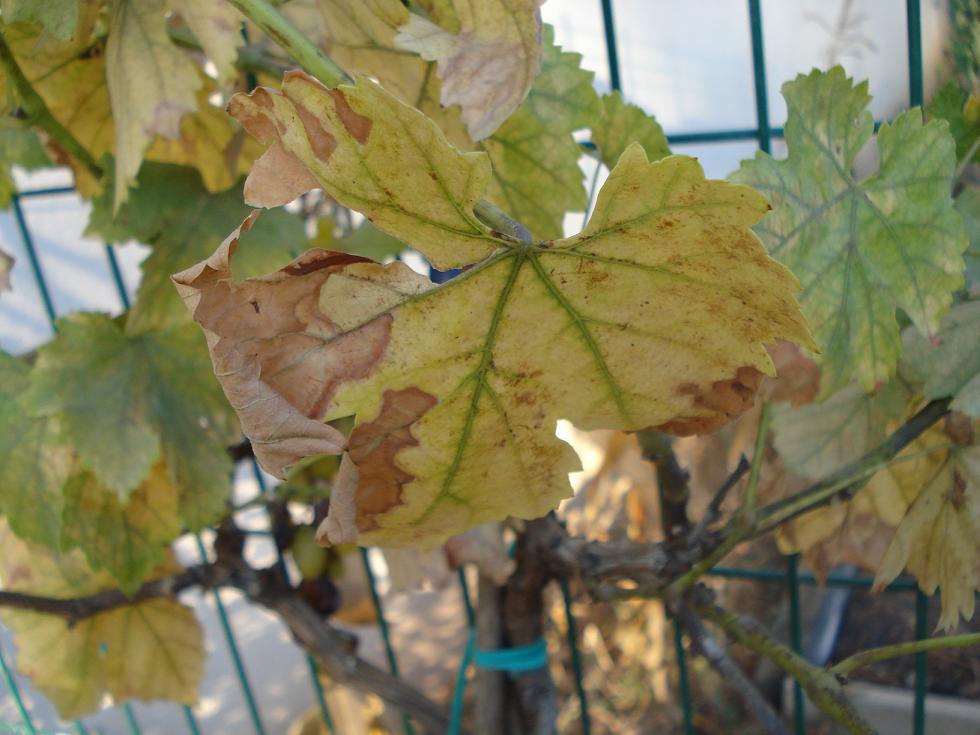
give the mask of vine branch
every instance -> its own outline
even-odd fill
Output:
[[[855,654],[830,667],[829,672],[844,678],[856,670],[872,664],[894,658],[923,652],[980,645],[980,632],[967,634],[939,637],[893,644],[871,649]]]

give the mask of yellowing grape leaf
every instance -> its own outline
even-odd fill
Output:
[[[980,419],[980,300],[961,304],[953,308],[942,322],[934,345],[913,330],[906,330],[903,336],[903,368],[913,377],[925,383],[924,392],[926,398],[930,399],[954,396],[950,408]]]
[[[282,95],[261,87],[248,96],[236,95],[229,104],[229,111],[252,134],[272,147],[256,162],[245,184],[245,201],[254,206],[270,207],[285,204],[318,185],[343,205],[362,211],[376,226],[406,243],[421,240],[431,243],[425,253],[436,267],[445,270],[481,260],[502,245],[474,215],[473,208],[487,186],[491,169],[485,155],[477,153],[461,154],[448,145],[439,129],[417,111],[400,103],[369,79],[359,80],[356,97],[341,89],[329,90],[301,71],[285,73]],[[414,172],[427,171],[423,178]],[[390,165],[397,160],[401,168]]]
[[[541,22],[539,6],[544,0],[487,0],[477,3],[460,0],[453,0],[450,7],[445,3],[441,9],[443,17],[452,13],[451,31],[419,15],[411,14],[394,39],[396,45],[418,53],[426,60],[436,62],[441,85],[441,101],[444,106],[460,105],[462,118],[472,139],[477,142],[491,135],[523,101],[540,69],[541,51]]]
[[[117,323],[104,315],[80,313],[60,320],[58,336],[41,348],[31,379],[28,404],[41,415],[57,416],[64,435],[77,454],[80,463],[124,503],[161,458],[166,464],[169,481],[179,489],[180,516],[192,530],[200,529],[223,514],[230,481],[231,464],[224,449],[234,439],[225,404],[214,381],[208,376],[206,357],[199,337],[189,325],[135,335],[126,335]]]
[[[773,372],[764,344],[781,336],[814,347],[792,296],[797,283],[789,272],[767,257],[750,228],[766,210],[764,198],[747,188],[707,180],[694,158],[674,157],[650,164],[639,144],[628,148],[600,193],[594,215],[579,236],[544,244],[520,243],[479,223],[472,209],[489,177],[486,155],[460,153],[447,144],[437,126],[366,79],[329,91],[303,75],[290,74],[282,95],[267,90],[236,100],[232,107],[247,126],[262,132],[292,173],[302,168],[339,201],[350,204],[441,266],[481,261],[439,289],[398,263],[383,266],[349,255],[312,250],[275,274],[236,285],[228,272],[239,234],[234,232],[209,260],[174,277],[179,289],[208,336],[215,366],[248,434],[258,425],[264,433],[255,450],[266,468],[279,475],[305,456],[302,443],[328,445],[337,438],[309,433],[322,420],[357,415],[332,496],[330,541],[426,546],[485,521],[543,515],[568,493],[567,473],[577,465],[572,450],[553,436],[559,417],[586,428],[638,429],[654,425],[679,433],[717,428],[750,405],[762,374]],[[249,180],[271,200],[280,199],[277,186],[293,193],[294,178],[278,183],[273,170],[258,163]]]
[[[566,52],[554,44],[554,28],[545,24],[542,29],[540,72],[523,103],[489,138],[474,144],[459,117],[459,109],[440,107],[440,82],[433,65],[395,45],[396,28],[408,22],[410,13],[398,0],[375,0],[369,4],[355,0],[326,0],[318,4],[327,34],[323,41],[332,57],[351,73],[363,73],[379,80],[382,86],[404,102],[419,109],[437,122],[452,144],[466,150],[485,150],[490,156],[494,177],[485,197],[520,220],[539,238],[561,238],[565,212],[585,210],[586,194],[578,161],[582,153],[571,133],[588,126],[601,111],[598,95],[592,87],[593,73],[580,68],[581,54]],[[451,6],[425,5],[432,18],[453,33],[459,29]],[[305,28],[311,23],[304,15]]]
[[[911,395],[901,382],[896,380],[883,386],[874,394],[866,394],[859,384],[854,383],[840,390],[822,402],[796,407],[786,404],[777,404],[773,410],[772,428],[774,433],[774,445],[786,466],[793,471],[812,480],[818,480],[844,465],[857,459],[882,442],[888,434],[888,423],[905,418]]]
[[[789,266],[805,287],[799,300],[823,352],[822,392],[829,395],[856,376],[867,391],[892,377],[902,345],[895,310],[900,307],[922,333],[933,334],[955,291],[962,285],[963,253],[967,245],[961,219],[953,209],[950,191],[956,160],[954,143],[944,122],[922,123],[920,110],[909,110],[881,128],[876,139],[881,161],[878,173],[858,182],[850,172],[856,154],[872,136],[873,124],[866,82],[855,86],[838,66],[828,72],[815,71],[783,86],[789,112],[785,132],[790,156],[781,162],[762,152],[743,164],[732,180],[758,188],[770,198],[773,210],[756,229],[774,257]]]
[[[956,143],[956,155],[958,161],[962,161],[970,154],[973,161],[980,162],[980,151],[976,147],[980,138],[980,95],[974,93],[968,97],[956,82],[950,81],[935,94],[925,109],[928,117],[946,120],[949,125],[950,132]]]
[[[242,184],[218,194],[209,194],[196,171],[185,167],[147,161],[140,170],[137,187],[132,190],[126,203],[113,215],[113,194],[107,187],[94,201],[86,235],[99,237],[109,242],[135,239],[153,246],[153,252],[141,265],[143,274],[135,302],[127,317],[126,333],[135,334],[188,321],[187,311],[170,283],[170,275],[207,257],[214,242],[219,241],[247,215],[250,210],[241,202]],[[235,275],[242,278],[261,274],[287,262],[305,249],[305,230],[301,218],[279,209],[261,220],[249,236],[249,241],[259,244],[247,250],[244,258],[236,260]]]
[[[602,113],[600,118],[592,124],[592,139],[599,150],[602,162],[611,169],[629,144],[634,141],[638,142],[642,145],[650,160],[656,160],[670,154],[669,145],[661,127],[654,117],[644,112],[641,108],[625,101],[619,91],[615,91],[602,97]]]
[[[117,206],[126,198],[129,186],[134,182],[146,149],[155,135],[176,139],[180,137],[180,122],[185,115],[197,109],[196,93],[202,84],[195,66],[170,40],[165,27],[166,0],[112,0],[110,28],[106,49],[105,71],[115,129],[115,195]]]
[[[167,477],[166,467],[159,463],[125,501],[121,501],[116,493],[103,485],[90,473],[79,473],[70,478],[64,488],[65,502],[62,547],[68,549],[76,546],[84,553],[90,567],[109,572],[124,592],[131,595],[138,589],[152,569],[163,561],[166,548],[181,532],[178,510],[178,492]]]
[[[118,704],[128,699],[166,699],[189,705],[196,704],[205,658],[202,631],[191,609],[173,600],[157,599],[112,610],[81,621],[70,627],[64,619],[40,613],[6,610],[1,613],[5,625],[12,631],[17,647],[17,669],[51,700],[62,718],[71,719],[98,709],[107,694]],[[6,590],[59,598],[73,598],[115,588],[112,578],[91,571],[79,550],[55,557],[40,547],[20,540],[0,525],[0,577]],[[166,573],[175,571],[175,565],[169,563]]]
[[[973,446],[954,449],[933,474],[900,524],[883,560],[875,579],[875,586],[880,588],[895,578],[905,569],[917,579],[920,589],[927,594],[933,594],[938,585],[941,589],[942,611],[937,627],[950,631],[957,626],[960,617],[971,619],[975,608],[975,593],[980,587],[977,564],[980,557],[980,447]]]
[[[946,460],[949,438],[939,427],[933,427],[913,442],[886,467],[874,474],[867,483],[851,500],[836,502],[806,514],[783,525],[777,531],[777,542],[782,553],[801,553],[816,572],[824,574],[839,564],[854,563],[871,572],[878,570],[894,531],[922,490]],[[887,429],[894,430],[901,423],[899,419],[890,422]],[[861,441],[865,435],[857,435],[856,440]]]
[[[227,83],[233,80],[237,74],[235,67],[238,47],[245,43],[241,33],[242,16],[237,10],[224,0],[168,0],[169,6],[180,15],[189,27],[200,44],[209,60],[213,62],[217,71],[219,81]]]
[[[37,416],[28,410],[25,399],[30,379],[30,369],[25,362],[0,351],[0,511],[17,535],[54,549],[58,548],[61,531],[62,488],[69,471],[70,454],[59,445],[57,425],[52,419]]]

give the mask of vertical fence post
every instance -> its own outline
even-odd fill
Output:
[[[906,0],[908,61],[909,69],[909,93],[911,106],[921,106],[924,101],[922,49],[920,0]]]
[[[621,90],[621,84],[616,37],[613,15],[612,0],[601,0],[601,4],[610,78],[610,85],[612,90]]]
[[[13,193],[11,202],[18,228],[41,299],[46,314],[53,331],[56,318],[56,313],[39,258],[22,209],[19,194]]]
[[[390,633],[380,597],[376,585],[376,579],[372,570],[367,548],[359,547],[364,568],[382,639],[391,674],[397,678],[399,674],[396,657],[390,637]],[[402,720],[406,735],[413,735],[414,731],[407,716],[403,715]]]
[[[692,702],[687,667],[686,654],[683,644],[682,630],[679,622],[675,618],[674,623],[674,639],[677,663],[679,692],[681,701],[684,735],[694,735]]]
[[[757,126],[757,137],[760,149],[767,153],[771,153],[771,133],[769,119],[762,20],[760,0],[748,0],[753,64],[753,71]]]
[[[14,699],[17,708],[26,729],[31,735],[35,735],[37,731],[22,698],[20,691],[12,672],[9,668],[3,655],[2,651],[0,651],[0,669],[7,687]]]
[[[915,653],[914,708],[913,729],[914,735],[925,735],[926,713],[927,671],[927,654],[923,652]],[[922,640],[928,637],[928,598],[917,588],[915,595],[915,634],[916,640]]]
[[[561,578],[560,585],[566,618],[567,636],[570,649],[576,692],[580,705],[581,735],[591,735],[591,722],[586,691],[584,685],[583,668],[578,643],[576,620],[572,608],[572,599],[567,579]]]
[[[798,555],[793,554],[787,558],[787,583],[789,591],[790,623],[790,638],[792,650],[800,655],[802,650],[801,639],[801,629],[799,596],[800,586],[798,576]],[[794,725],[796,735],[806,735],[805,712],[805,702],[802,688],[795,678],[793,682],[794,706]]]

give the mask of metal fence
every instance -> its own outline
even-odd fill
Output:
[[[706,143],[755,140],[762,151],[770,152],[773,138],[782,137],[782,129],[770,126],[760,0],[748,0],[757,127],[667,135],[672,144]],[[798,556],[789,556],[784,570],[716,567],[710,575],[733,580],[751,580],[785,587],[789,596],[789,633],[792,649],[801,654],[803,634],[800,611],[800,586],[818,584],[814,576],[798,571]],[[73,194],[73,187],[51,187],[21,192],[13,196],[12,209],[43,307],[53,331],[57,315],[35,243],[25,217],[22,201],[34,198]],[[256,735],[268,733],[248,675],[248,670],[220,594],[212,592],[225,643]],[[923,105],[922,32],[919,0],[906,0],[909,105]],[[573,674],[580,707],[580,731],[584,735],[592,733],[569,588],[562,585]],[[677,661],[677,686],[685,735],[694,735],[693,702],[687,671],[687,655],[680,626],[675,622],[674,637]],[[600,0],[606,46],[610,84],[613,90],[622,90],[615,26],[613,0]],[[889,592],[905,594],[914,608],[916,641],[928,637],[928,599],[910,579],[899,579],[885,589]],[[366,550],[360,550],[390,670],[397,677],[398,665],[381,599]],[[40,734],[25,703],[12,672],[0,650],[0,671],[21,715],[21,725],[0,723],[0,731]],[[913,732],[917,735],[925,735],[925,713],[927,682],[927,653],[917,653],[915,666]],[[314,659],[307,656],[312,691],[328,733],[336,732]],[[129,308],[129,299],[112,243],[104,245],[109,268],[122,308]],[[794,735],[806,735],[805,703],[801,685],[794,683]],[[871,578],[830,574],[826,586],[870,589]],[[456,723],[465,683],[465,668],[468,660],[463,658],[452,710]],[[464,574],[459,574],[468,625],[472,631],[475,619]],[[142,735],[134,709],[127,703],[121,706],[131,735]],[[188,734],[198,735],[202,733],[191,707],[182,708]],[[262,474],[253,460],[252,470],[261,492],[267,491]],[[85,735],[89,732],[81,719],[72,724],[78,735]],[[199,537],[195,540],[202,560],[206,559],[205,547]],[[402,722],[406,733],[412,735],[411,723],[406,719]]]

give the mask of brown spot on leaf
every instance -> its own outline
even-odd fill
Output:
[[[232,96],[226,108],[228,113],[233,117],[254,137],[263,143],[268,143],[278,137],[278,132],[271,116],[266,114],[263,110],[273,111],[274,105],[271,94],[279,94],[262,87],[258,87],[250,93],[238,93]]]
[[[693,396],[693,410],[690,415],[677,417],[652,429],[681,436],[709,433],[715,431],[751,407],[763,377],[762,373],[752,367],[744,366],[737,369],[735,377],[731,379],[716,381],[708,386],[701,386],[690,383],[681,383],[676,390],[678,395]]]
[[[331,156],[337,145],[336,140],[322,125],[315,115],[304,106],[296,102],[295,108],[304,127],[308,139],[315,155],[322,161],[326,162]]]
[[[385,390],[381,412],[377,418],[354,429],[348,441],[348,454],[358,467],[359,475],[356,495],[357,517],[356,525],[359,532],[371,531],[377,527],[375,517],[388,511],[401,503],[402,487],[415,478],[395,463],[396,454],[404,448],[418,445],[418,441],[411,433],[411,426],[438,402],[435,397],[415,387],[395,391]]]
[[[369,259],[364,257],[342,252],[319,249],[311,249],[281,269],[281,272],[295,276],[306,275],[327,268],[337,269],[350,264],[362,262],[373,262]]]
[[[341,90],[331,89],[327,91],[333,99],[336,111],[348,133],[359,143],[363,145],[367,143],[371,131],[372,123],[371,119],[355,112],[350,106],[346,97]]]

